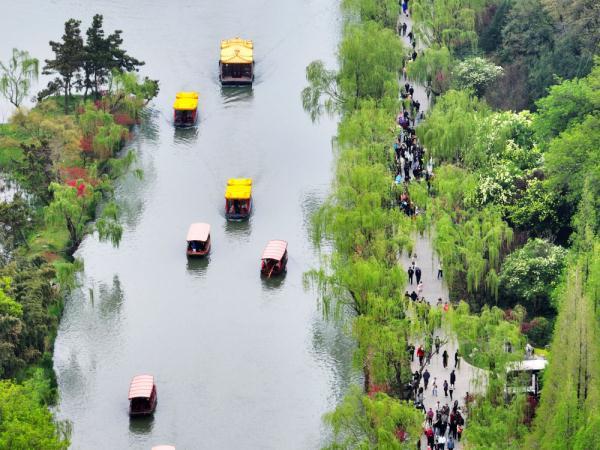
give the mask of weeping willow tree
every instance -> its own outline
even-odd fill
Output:
[[[487,3],[483,0],[414,0],[411,4],[411,9],[413,21],[413,29],[416,36],[428,46],[437,45],[455,48],[466,45],[475,48],[477,41],[477,34],[475,28],[476,13]]]
[[[407,69],[407,75],[410,80],[424,85],[430,89],[434,96],[439,96],[449,89],[451,84],[452,70],[455,64],[455,60],[448,47],[434,44],[424,52],[416,60],[408,62]]]
[[[462,163],[466,153],[470,151],[473,145],[477,123],[483,120],[491,112],[486,104],[477,99],[470,91],[462,91],[450,90],[438,99],[427,119],[417,127],[417,135],[425,147],[430,150],[433,157],[443,162]]]
[[[357,387],[352,387],[340,405],[332,412],[325,415],[325,421],[331,428],[333,432],[333,442],[323,448],[329,450],[352,449],[387,449],[391,450],[414,449],[416,441],[420,438],[423,415],[411,403],[398,401],[382,393],[377,393],[371,396],[363,394]]]
[[[496,307],[484,307],[479,314],[472,314],[466,302],[461,302],[458,307],[451,309],[447,316],[451,327],[457,338],[462,355],[468,362],[484,370],[476,371],[476,377],[472,380],[473,398],[468,405],[468,425],[465,429],[464,437],[469,449],[480,450],[517,450],[522,448],[523,438],[528,431],[524,421],[526,410],[525,396],[519,394],[510,398],[506,396],[506,370],[508,365],[522,359],[524,339],[520,331],[520,325],[524,315],[523,310],[507,319],[503,310]]]
[[[373,21],[378,23],[387,28],[395,29],[399,12],[399,3],[394,0],[343,0],[342,6],[348,13],[357,15],[361,21]]]
[[[404,46],[392,30],[384,28],[376,22],[369,21],[365,23],[349,23],[345,25],[344,38],[339,47],[339,71],[327,70],[322,62],[316,61],[307,66],[307,80],[309,84],[301,93],[303,106],[315,121],[323,111],[332,112],[350,112],[359,108],[360,104],[366,100],[373,100],[380,106],[391,109],[397,105],[398,82],[397,77],[406,53]]]

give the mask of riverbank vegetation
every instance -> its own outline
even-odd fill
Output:
[[[2,246],[0,305],[0,377],[5,378],[0,387],[1,404],[0,447],[19,449],[41,449],[66,448],[68,444],[68,424],[56,424],[47,408],[56,398],[56,389],[52,364],[52,350],[65,296],[75,283],[75,274],[82,266],[82,261],[74,260],[73,255],[86,234],[97,232],[100,239],[118,245],[122,234],[118,208],[113,198],[113,183],[135,160],[135,153],[123,149],[143,115],[143,108],[158,92],[158,82],[147,78],[140,79],[134,71],[144,63],[128,55],[122,47],[121,30],[105,35],[102,15],[95,15],[84,39],[81,34],[80,21],[68,19],[62,40],[49,42],[55,57],[46,61],[42,72],[57,75],[38,95],[36,105],[32,109],[17,108],[7,124],[0,124],[0,168],[4,185],[3,200],[0,204],[0,238]],[[31,83],[38,75],[38,62],[26,52],[15,49],[9,62],[1,66],[0,92],[17,107],[29,95]]]
[[[418,181],[407,187],[422,213],[414,221],[397,212],[389,148],[393,140],[400,67],[379,62],[362,65],[369,58],[350,44],[358,31],[382,35],[395,26],[370,1],[343,2],[346,20],[339,53],[339,70],[328,70],[318,61],[307,67],[308,86],[302,94],[303,105],[314,119],[324,112],[342,113],[335,147],[338,155],[333,194],[314,218],[314,239],[332,241],[333,249],[323,268],[306,275],[320,293],[324,315],[348,318],[357,341],[356,363],[365,375],[364,395],[378,400],[391,397],[400,407],[413,408],[403,401],[402,387],[411,374],[405,346],[413,339],[426,337],[427,324],[436,323],[421,316],[402,293],[406,278],[398,263],[399,252],[411,252],[411,234],[416,230],[428,232],[443,263],[444,277],[456,306],[444,320],[452,327],[467,360],[487,371],[485,389],[469,403],[469,423],[465,435],[468,448],[597,448],[592,436],[600,431],[599,415],[592,409],[600,385],[596,375],[600,349],[598,338],[598,234],[597,216],[600,181],[600,103],[600,58],[592,56],[597,52],[598,35],[589,31],[600,24],[600,11],[589,3],[572,0],[566,3],[532,0],[527,2],[462,0],[457,2],[410,0],[414,34],[423,51],[409,63],[406,50],[387,40],[378,43],[379,51],[404,55],[397,62],[407,61],[408,79],[423,84],[432,96],[433,107],[417,128],[417,136],[437,165],[429,193]],[[385,442],[394,425],[368,418],[354,390],[327,419],[335,434],[331,448],[390,447],[414,446],[402,438]],[[536,417],[535,405],[521,396],[510,399],[505,394],[506,364],[522,359],[525,341],[539,347],[549,345],[551,356]],[[399,422],[396,428],[419,434],[418,428]],[[361,424],[340,420],[352,410]],[[387,431],[380,435],[364,428],[364,424]]]

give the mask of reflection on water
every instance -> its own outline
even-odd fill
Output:
[[[101,318],[111,324],[115,322],[117,317],[120,315],[120,311],[124,301],[124,294],[118,275],[115,274],[113,278],[112,285],[110,286],[104,283],[101,283],[99,289],[99,312]]]
[[[282,273],[282,274],[270,277],[270,278],[265,276],[261,276],[262,280],[262,285],[263,291],[267,291],[278,290],[284,285],[287,273],[287,272]]]
[[[249,238],[251,234],[252,229],[251,225],[252,217],[248,220],[240,221],[231,221],[225,220],[225,226],[224,224],[226,234],[234,238]],[[253,214],[256,212],[254,210]]]
[[[252,86],[230,86],[221,88],[221,95],[226,106],[232,106],[229,104],[233,104],[243,102],[251,102],[254,96],[254,92]]]
[[[129,429],[131,433],[135,435],[140,436],[148,435],[152,431],[154,424],[154,415],[148,416],[130,417]]]
[[[139,135],[144,141],[149,142],[157,142],[159,139],[159,119],[161,114],[159,110],[153,107],[148,107],[141,111],[141,123],[138,127],[138,131]]]
[[[188,271],[193,277],[198,278],[204,278],[210,261],[210,255],[205,257],[187,257],[187,267],[186,265]]]
[[[174,127],[174,143],[179,145],[183,145],[189,147],[196,142],[199,132],[199,128],[196,124],[196,126],[182,128],[180,127]],[[201,118],[197,119],[201,121]]]
[[[347,389],[352,384],[358,384],[362,385],[363,379],[362,373],[353,366],[353,356],[356,344],[352,338],[349,320],[344,324],[335,324],[330,321],[314,320],[312,328],[312,344],[314,353],[319,356],[316,358],[334,372],[330,377],[330,390],[331,400],[336,403],[340,401]]]

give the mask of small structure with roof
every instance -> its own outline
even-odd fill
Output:
[[[189,226],[187,237],[187,256],[204,256],[208,254],[211,248],[210,225],[206,223],[194,223]]]
[[[271,276],[283,273],[286,269],[288,257],[287,246],[287,242],[283,240],[270,240],[262,253],[261,260],[261,274],[270,278]]]
[[[197,116],[198,100],[199,96],[197,92],[178,92],[173,105],[174,113],[174,125],[177,127],[186,127],[193,126],[196,122]]]
[[[247,40],[237,37],[232,39],[222,40],[220,45],[219,78],[223,85],[245,85],[252,84],[254,77],[254,65],[253,44],[253,40]]]
[[[130,402],[130,407],[129,412],[131,416],[148,415],[153,413],[156,407],[157,401],[157,392],[153,376],[145,374],[136,376],[132,379],[129,390],[128,398]]]

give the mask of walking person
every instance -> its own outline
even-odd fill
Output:
[[[423,347],[420,345],[417,350],[417,356],[419,360],[420,366],[423,366],[423,362],[425,354]]]
[[[413,284],[413,280],[414,270],[412,266],[410,266],[407,271],[410,284],[412,285]]]
[[[453,386],[450,386],[449,390],[448,390],[451,402],[453,400],[453,396],[454,388]]]
[[[460,356],[458,348],[455,353],[455,366],[453,367],[460,369]]]
[[[420,298],[422,296],[423,288],[423,283],[421,282],[419,282],[417,286],[417,294]]]
[[[435,338],[434,343],[435,341],[436,354],[439,354],[439,351],[441,343],[439,336],[436,335]]]
[[[455,386],[456,377],[455,370],[452,370],[450,376],[450,386],[454,388]]]
[[[443,367],[446,368],[447,368],[448,364],[448,360],[449,356],[446,350],[445,349],[442,355],[443,363]]]
[[[430,377],[430,374],[426,368],[422,375],[424,385],[424,389],[427,390]]]
[[[444,392],[444,396],[447,397],[448,397],[448,386],[449,388],[447,380],[444,380],[443,386]]]
[[[455,442],[452,436],[450,436],[446,445],[447,446],[447,450],[454,450],[455,448]]]
[[[427,421],[430,427],[431,427],[433,423],[433,419],[434,415],[432,408],[429,408],[428,412],[427,413]]]
[[[406,36],[407,26],[406,22],[403,22],[402,27],[402,35],[405,36]]]
[[[437,275],[437,279],[443,278],[443,270],[442,263],[440,260],[439,262]]]
[[[438,390],[437,379],[438,378],[434,377],[432,385],[432,395],[435,397],[439,396],[438,395]]]
[[[419,284],[419,281],[420,283],[422,273],[420,267],[416,266],[414,270],[414,273],[416,277],[416,283]]]

